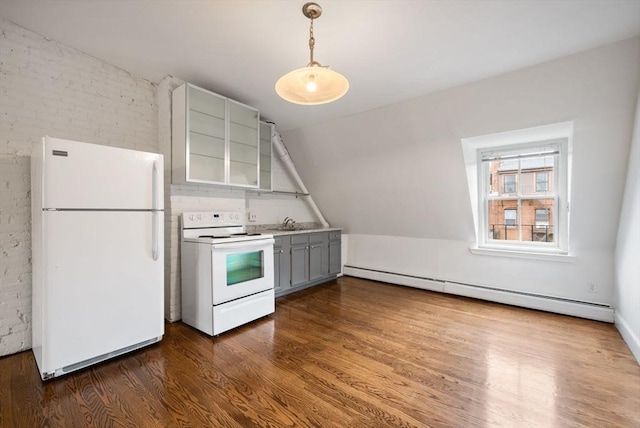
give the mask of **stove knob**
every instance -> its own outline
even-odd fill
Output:
[[[194,215],[193,214],[189,216],[189,219],[193,221],[194,219]]]
[[[201,220],[202,219],[202,215],[200,214],[198,214],[197,217],[198,220]]]

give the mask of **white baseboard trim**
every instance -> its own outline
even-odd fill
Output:
[[[380,281],[399,285],[403,285],[427,290],[431,291],[444,292],[444,281],[438,281],[431,279],[407,275],[398,274],[380,271],[359,268],[351,266],[344,266],[343,271],[344,275]]]
[[[627,321],[621,316],[619,312],[616,312],[615,317],[615,325],[617,329],[638,363],[640,365],[640,339],[637,334],[633,331]]]
[[[423,278],[416,276],[380,271],[352,266],[344,266],[343,271],[345,275],[380,281],[394,284],[407,286],[490,301],[539,310],[612,323],[614,322],[614,310],[609,306],[539,295],[528,293],[446,281],[433,278]]]

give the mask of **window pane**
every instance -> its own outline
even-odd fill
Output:
[[[553,232],[554,204],[555,200],[551,198],[547,199],[530,199],[522,198],[518,209],[518,200],[488,200],[488,239],[493,240],[529,242],[548,242],[553,243],[555,238]]]
[[[512,209],[505,209],[504,212],[504,224],[507,226],[516,226],[517,210],[513,209]]]
[[[487,170],[489,182],[489,194],[494,196],[499,195],[511,195],[515,194],[530,195],[540,192],[554,192],[551,180],[553,176],[553,171],[555,163],[555,155],[537,155],[525,154],[528,157],[513,159],[504,159],[490,160],[486,162],[488,166]]]
[[[536,209],[535,212],[535,222],[536,226],[544,225],[548,225],[548,221],[549,213],[547,209]]]
[[[509,193],[507,194],[515,193],[516,191],[516,177],[513,173],[508,175],[504,175],[503,178],[503,193]]]
[[[554,242],[553,225],[554,199],[534,199],[526,200],[526,199],[521,202],[522,215],[522,241],[545,242]]]
[[[488,202],[488,222],[489,240],[519,240],[518,214],[517,207],[517,200],[493,200]]]
[[[537,157],[521,159],[520,164],[520,171],[522,179],[521,190],[521,194],[526,195],[542,192],[552,192],[551,179],[556,157],[547,155]]]
[[[548,172],[538,172],[536,175],[536,191],[539,192],[549,191],[548,185],[548,182],[549,176]]]

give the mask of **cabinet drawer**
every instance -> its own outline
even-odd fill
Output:
[[[304,245],[309,243],[309,235],[307,234],[299,234],[291,236],[291,245]]]
[[[327,241],[328,239],[328,235],[325,231],[321,233],[311,233],[309,236],[309,241],[311,244],[322,243]]]
[[[329,240],[332,241],[341,240],[341,231],[333,231],[329,232]]]

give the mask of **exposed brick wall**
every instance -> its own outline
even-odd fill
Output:
[[[158,125],[154,85],[100,60],[0,19],[0,279],[0,356],[31,348],[31,273],[30,156],[33,144],[46,135],[55,137],[153,152],[158,152]]]

